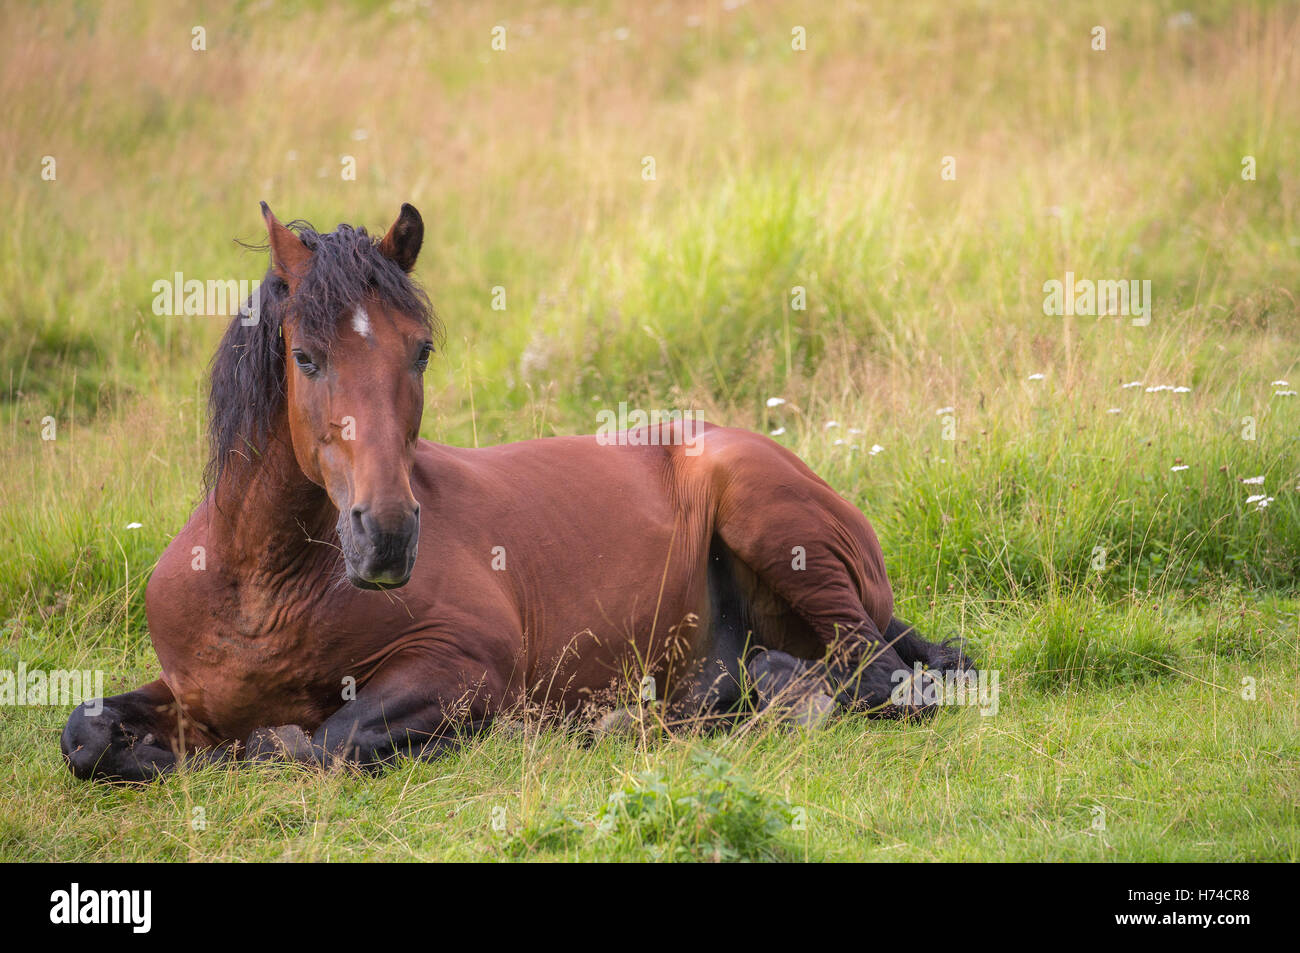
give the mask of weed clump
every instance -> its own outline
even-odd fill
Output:
[[[781,835],[790,830],[793,814],[789,805],[782,799],[759,792],[722,757],[704,750],[692,753],[692,767],[684,776],[671,780],[658,770],[644,771],[613,792],[598,815],[597,828],[605,834],[628,839],[656,859],[725,862],[781,859],[786,854]]]

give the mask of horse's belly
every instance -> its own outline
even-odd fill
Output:
[[[535,634],[524,633],[530,659],[528,670],[528,694],[531,701],[574,710],[589,702],[604,707],[612,701],[626,703],[628,694],[662,693],[669,668],[677,661],[695,654],[699,642],[708,637],[709,619],[708,591],[701,574],[664,575],[661,568],[658,576],[632,576],[623,587],[605,587],[558,604],[562,611],[548,610],[547,628]]]

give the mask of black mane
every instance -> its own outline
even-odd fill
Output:
[[[254,303],[251,298],[232,320],[214,356],[210,369],[209,420],[210,455],[204,474],[205,489],[213,489],[233,454],[256,459],[284,402],[284,343],[280,333],[290,299],[288,285],[269,268],[255,296],[261,300],[257,323],[246,326],[241,322]],[[335,231],[321,235],[306,222],[296,221],[288,224],[313,254],[309,272],[302,279],[292,300],[297,336],[309,346],[328,351],[337,333],[339,321],[371,295],[389,307],[421,321],[433,336],[441,338],[441,328],[427,296],[398,265],[378,252],[378,241],[363,229],[340,224]]]

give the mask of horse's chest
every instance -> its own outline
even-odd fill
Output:
[[[323,622],[313,614],[255,594],[250,599],[245,592],[242,598],[217,600],[210,611],[192,615],[185,638],[154,639],[167,681],[205,727],[222,738],[241,738],[260,726],[292,723],[311,728],[343,703],[337,674],[316,639]]]

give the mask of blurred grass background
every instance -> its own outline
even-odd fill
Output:
[[[778,433],[876,524],[903,614],[938,635],[962,634],[1036,693],[1104,691],[1150,679],[1175,679],[1173,705],[1208,704],[1197,685],[1226,690],[1243,671],[1273,678],[1271,694],[1235,730],[1261,732],[1258,799],[1294,803],[1297,644],[1296,590],[1300,569],[1300,398],[1279,393],[1299,389],[1300,13],[1292,3],[1212,1],[1072,4],[922,1],[913,3],[528,3],[503,11],[478,3],[0,3],[0,172],[9,224],[0,237],[0,535],[0,666],[93,664],[132,687],[155,670],[141,612],[147,572],[196,502],[204,453],[204,370],[225,320],[153,314],[154,280],[261,278],[266,257],[236,244],[264,238],[256,202],[328,230],[342,220],[381,233],[409,200],[427,222],[418,270],[449,332],[427,375],[425,438],[463,445],[594,430],[603,407],[700,408],[711,420]],[[1150,279],[1152,321],[1043,315],[1043,281],[1077,277]],[[62,791],[53,739],[61,712],[3,712],[9,743],[41,752],[15,787]],[[1278,819],[1279,838],[1250,849],[1295,858],[1295,810]],[[57,440],[40,439],[45,416],[57,419]],[[1106,27],[1106,51],[1090,48],[1095,25]],[[341,156],[355,157],[356,180],[343,180]],[[42,180],[43,156],[55,157],[58,178]],[[493,27],[505,26],[506,50],[491,49]],[[1254,156],[1256,179],[1242,180],[1242,157]],[[807,50],[791,49],[793,28],[806,30]],[[794,287],[806,288],[806,310],[791,308]]]

